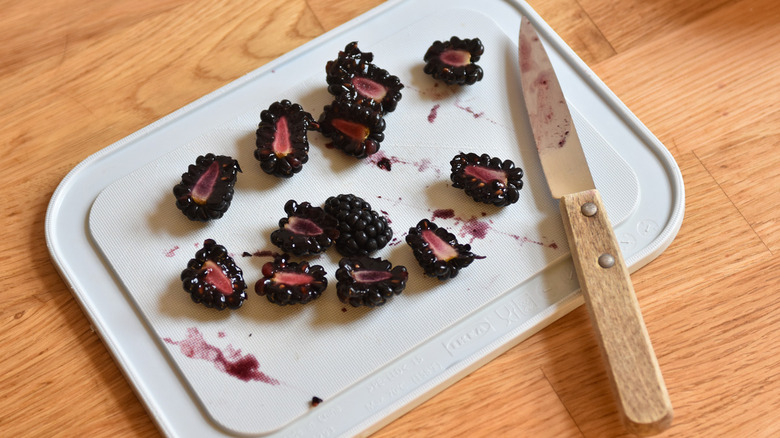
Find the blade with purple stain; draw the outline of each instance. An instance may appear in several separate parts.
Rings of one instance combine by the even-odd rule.
[[[545,175],[553,197],[559,198],[565,194],[574,193],[595,188],[586,159],[562,90],[546,52],[538,35],[532,25],[525,18],[520,30],[519,45],[519,53],[522,87],[532,129]]]

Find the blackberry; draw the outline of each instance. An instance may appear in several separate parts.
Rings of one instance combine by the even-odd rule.
[[[380,148],[380,144],[384,138],[384,132],[386,125],[381,113],[373,110],[367,106],[363,106],[357,103],[342,99],[338,99],[325,107],[319,121],[321,133],[332,140],[333,146],[356,158],[364,158],[377,152]]]
[[[276,255],[273,261],[264,264],[261,270],[263,277],[255,283],[255,292],[259,295],[265,295],[270,302],[282,306],[296,304],[305,304],[319,297],[326,288],[328,283],[324,268],[319,265],[311,265],[307,262],[289,262],[289,254]]]
[[[404,88],[399,78],[371,63],[374,55],[370,52],[361,52],[357,46],[357,41],[348,44],[335,60],[329,61],[326,65],[326,78],[328,85],[328,92],[340,99],[345,99],[371,108],[384,114],[394,111],[402,96],[400,91]]]
[[[424,72],[450,85],[472,85],[483,78],[483,70],[479,65],[475,64],[483,53],[484,48],[479,38],[469,39],[461,39],[454,36],[448,41],[435,41],[429,48],[424,56],[425,65]]]
[[[364,256],[342,258],[339,263],[339,267],[336,273],[338,298],[343,303],[356,307],[364,306],[371,307],[381,306],[386,303],[387,299],[402,292],[405,287],[408,276],[407,269],[403,266],[392,267],[391,262],[378,258],[372,258]]]
[[[472,263],[475,257],[469,244],[459,244],[454,234],[426,219],[422,219],[415,227],[410,228],[406,238],[407,243],[412,249],[415,257],[427,276],[436,277],[440,280],[445,280],[456,276],[460,270]]]
[[[335,218],[324,212],[323,208],[312,206],[308,201],[300,204],[293,200],[289,200],[283,207],[288,216],[279,220],[279,228],[271,233],[271,242],[279,247],[285,252],[289,252],[297,256],[320,253],[330,247],[339,234],[337,227],[338,223]]]
[[[228,253],[225,247],[216,243],[213,239],[206,239],[202,248],[196,252],[195,257],[188,262],[187,267],[181,274],[184,290],[188,292],[195,303],[203,303],[206,307],[221,310],[228,308],[235,309],[239,308],[247,297],[246,292],[247,285],[244,280],[242,271],[235,263],[233,259]]]
[[[306,112],[299,104],[292,103],[288,100],[282,100],[271,104],[267,110],[263,110],[260,115],[261,121],[256,132],[256,149],[254,153],[255,157],[260,163],[262,170],[267,173],[279,177],[288,178],[301,171],[302,167],[308,160],[309,145],[307,135],[307,130],[316,129],[317,125],[310,113]]]
[[[474,153],[460,153],[451,160],[451,179],[454,187],[464,189],[466,193],[476,201],[502,207],[517,202],[519,198],[519,191],[523,186],[523,170],[515,165],[511,160],[502,160],[498,158],[493,158],[486,154],[478,155]]]
[[[351,194],[343,194],[326,199],[324,211],[334,217],[338,223],[339,235],[335,243],[336,250],[344,256],[366,255],[385,247],[392,238],[393,233],[385,217],[371,209],[371,205],[361,198]]]
[[[191,221],[206,221],[221,218],[228,209],[234,194],[234,187],[237,177],[237,173],[241,171],[237,161],[230,157],[209,153],[204,156],[199,156],[194,164],[189,165],[187,173],[182,174],[180,183],[174,186],[173,193],[176,198],[176,205]]]

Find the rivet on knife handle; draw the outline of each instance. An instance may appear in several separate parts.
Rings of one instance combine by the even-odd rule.
[[[630,432],[640,435],[650,435],[658,433],[669,427],[673,417],[671,402],[639,308],[629,274],[597,189],[561,196],[560,207],[579,281],[607,368],[608,375],[619,407]]]

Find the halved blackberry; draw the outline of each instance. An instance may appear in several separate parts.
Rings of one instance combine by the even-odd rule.
[[[196,221],[205,221],[221,218],[229,208],[234,192],[234,187],[237,177],[237,173],[241,171],[237,161],[228,156],[209,153],[204,156],[199,156],[194,164],[189,165],[187,172],[182,175],[180,183],[174,186],[173,193],[176,198],[176,206],[190,219]]]
[[[407,269],[403,266],[392,266],[391,262],[378,258],[372,258],[367,256],[343,257],[339,263],[339,267],[336,273],[338,298],[343,303],[356,307],[364,306],[371,307],[381,306],[386,303],[387,299],[402,292],[405,287],[408,276]]]
[[[233,259],[228,253],[225,247],[216,243],[213,239],[206,239],[201,249],[196,252],[195,257],[188,262],[187,267],[181,274],[184,290],[188,292],[195,303],[203,303],[206,307],[221,310],[227,308],[238,309],[246,298],[246,291],[247,286],[244,280],[242,271],[235,263]]]
[[[511,160],[503,160],[492,157],[486,154],[478,155],[474,153],[460,153],[451,160],[451,179],[454,187],[461,188],[476,201],[495,205],[501,207],[517,202],[519,198],[519,191],[523,186],[523,170],[515,165]]]
[[[472,263],[475,257],[469,244],[459,244],[455,235],[424,218],[414,227],[410,228],[405,240],[412,249],[413,253],[426,275],[436,277],[440,280],[445,280],[456,276],[460,270]]]
[[[282,251],[289,252],[297,256],[320,253],[330,247],[339,235],[337,220],[319,207],[313,206],[307,201],[300,204],[293,200],[289,200],[283,207],[288,216],[279,220],[279,228],[271,233],[271,242],[280,247]]]
[[[381,113],[370,108],[347,100],[338,99],[325,107],[319,121],[321,133],[332,140],[333,146],[356,158],[364,158],[377,152],[380,148],[380,144],[384,138],[384,132],[386,125]]]
[[[260,115],[261,121],[256,132],[256,149],[254,153],[255,157],[260,163],[262,170],[266,173],[280,177],[288,178],[299,172],[308,160],[309,145],[307,135],[307,130],[316,129],[317,125],[311,114],[303,110],[301,106],[288,100],[282,100],[271,104],[267,110],[263,110]]]
[[[324,268],[319,265],[311,265],[307,262],[290,262],[288,254],[276,255],[273,261],[264,264],[261,270],[263,277],[255,283],[255,292],[259,295],[265,295],[270,302],[282,306],[296,304],[305,304],[319,297],[326,288],[328,283]]]
[[[424,72],[450,85],[456,84],[461,85],[471,85],[483,78],[483,71],[481,67],[475,64],[483,53],[484,48],[479,38],[469,39],[461,39],[454,36],[448,41],[435,41],[427,51],[424,57],[425,65]]]
[[[328,91],[337,98],[344,99],[369,107],[384,114],[391,112],[395,109],[402,96],[400,92],[403,88],[399,78],[371,63],[374,55],[370,52],[361,52],[357,46],[357,42],[350,42],[335,60],[329,61],[326,65],[326,79],[329,86]]]
[[[335,246],[339,253],[345,256],[366,255],[386,246],[392,238],[393,233],[386,218],[370,208],[372,207],[365,200],[352,194],[342,194],[327,198],[323,208],[325,212],[338,220],[339,236],[336,241]]]

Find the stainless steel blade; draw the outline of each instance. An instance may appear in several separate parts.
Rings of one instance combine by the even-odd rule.
[[[596,188],[593,180],[563,93],[555,73],[537,32],[528,19],[524,17],[520,27],[519,46],[519,56],[521,75],[521,84],[528,111],[533,134],[546,178],[553,197],[560,198],[564,195]]]

